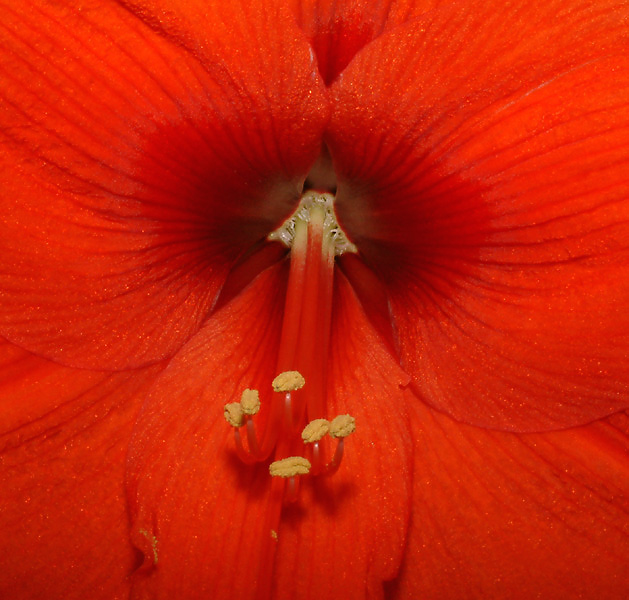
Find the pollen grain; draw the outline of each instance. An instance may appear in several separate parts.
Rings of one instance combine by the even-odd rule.
[[[272,383],[273,391],[282,393],[294,391],[301,389],[305,384],[305,378],[297,371],[285,371],[276,376]]]
[[[311,463],[305,458],[298,456],[294,456],[272,462],[269,466],[269,472],[272,477],[281,477],[288,478],[300,475],[304,475],[308,474],[311,468]]]
[[[301,434],[303,442],[308,444],[320,441],[330,430],[330,422],[325,419],[315,419],[306,425]]]
[[[330,436],[334,438],[343,438],[348,436],[355,431],[355,418],[347,414],[345,415],[340,415],[334,418],[330,424]]]
[[[224,416],[227,421],[231,426],[236,428],[240,427],[243,423],[243,410],[240,403],[233,402],[235,403],[229,403],[224,406]]]
[[[251,389],[245,389],[242,394],[240,404],[242,411],[245,415],[254,415],[258,413],[260,409],[261,404],[259,398],[259,394],[257,390]]]

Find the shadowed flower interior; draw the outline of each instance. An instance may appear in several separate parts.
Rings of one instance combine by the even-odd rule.
[[[45,598],[141,599],[480,598],[513,599],[582,597],[624,600],[629,583],[625,562],[629,546],[629,310],[629,59],[629,6],[625,0],[535,0],[515,6],[483,1],[261,0],[29,0],[21,4],[0,0],[0,365],[0,520],[0,597],[22,600]]]

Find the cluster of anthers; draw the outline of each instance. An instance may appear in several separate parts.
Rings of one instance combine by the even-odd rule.
[[[243,391],[240,402],[227,403],[224,408],[224,414],[227,421],[234,429],[237,453],[243,462],[251,464],[266,460],[274,449],[277,454],[291,451],[295,444],[290,435],[279,436],[280,428],[283,433],[294,432],[296,427],[293,403],[293,393],[305,386],[305,378],[297,371],[286,371],[278,375],[272,382],[274,392],[285,395],[280,412],[271,410],[264,437],[260,439],[256,432],[253,418],[259,412],[261,405],[258,390],[248,389]],[[309,474],[314,475],[332,474],[338,469],[343,455],[344,447],[344,438],[355,431],[355,419],[348,414],[336,416],[331,422],[321,417],[310,422],[301,430],[301,443],[304,448],[303,456],[289,456],[270,462],[269,471],[272,477],[288,478],[289,497],[296,486],[295,477]],[[337,441],[332,457],[329,461],[324,460],[326,453],[321,444],[327,436]],[[247,447],[246,449],[241,431],[244,427]]]

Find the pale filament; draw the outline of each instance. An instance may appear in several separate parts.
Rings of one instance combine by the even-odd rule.
[[[253,458],[254,462],[263,461],[269,456],[262,451],[257,435],[253,417],[245,414],[243,417],[243,424],[246,428],[246,433],[248,450],[245,450],[238,428],[235,428],[236,436],[236,444],[239,456],[242,460],[245,453],[248,458]],[[287,431],[293,430],[296,426],[293,416],[291,391],[284,394],[283,408],[284,424]]]
[[[296,499],[299,485],[296,476],[308,474],[313,475],[332,475],[337,471],[342,461],[344,450],[344,438],[355,431],[355,420],[349,415],[340,415],[330,422],[324,419],[316,419],[308,424],[303,430],[302,439],[305,447],[303,449],[308,458],[297,456],[286,459],[281,459],[272,463],[270,468],[272,477],[277,475],[287,478],[285,493],[286,502]],[[261,451],[255,429],[253,414],[242,414],[240,420],[230,417],[234,430],[237,454],[245,464],[252,464],[266,460],[268,456]],[[287,427],[293,430],[295,426],[292,409],[291,394],[294,390],[289,391],[275,390],[283,394],[284,417]],[[325,461],[326,452],[321,442],[328,436],[335,439],[336,443],[332,457],[329,463]],[[296,472],[289,470],[295,468],[292,464],[287,468],[281,466],[288,461],[297,461],[299,468]],[[241,427],[245,427],[247,439],[247,449],[243,443],[243,439],[240,431]],[[238,410],[231,409],[231,415],[235,412],[238,417]],[[302,465],[307,463],[307,469]]]
[[[332,459],[328,462],[324,462],[323,453],[319,442],[313,443],[309,453],[307,453],[312,464],[311,475],[332,475],[337,472],[342,460],[344,451],[344,438],[338,438]]]

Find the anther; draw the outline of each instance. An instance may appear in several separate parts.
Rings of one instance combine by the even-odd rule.
[[[261,404],[259,398],[259,394],[257,390],[245,389],[242,394],[240,404],[242,411],[245,415],[254,415],[258,413],[260,409]]]
[[[298,475],[304,475],[308,474],[311,468],[311,463],[306,458],[295,456],[272,462],[269,466],[269,472],[272,477],[280,477],[289,478]]]
[[[311,444],[319,441],[330,431],[330,422],[325,419],[316,419],[306,425],[302,432],[302,440],[306,443]]]
[[[227,421],[231,426],[236,428],[240,427],[243,423],[243,410],[240,403],[229,403],[224,406],[224,416]]]
[[[305,384],[305,378],[297,371],[286,371],[276,376],[272,383],[273,390],[276,392],[289,392],[301,389]]]
[[[330,436],[334,438],[343,438],[348,436],[355,431],[355,419],[347,414],[345,415],[340,415],[334,418],[330,424]]]

